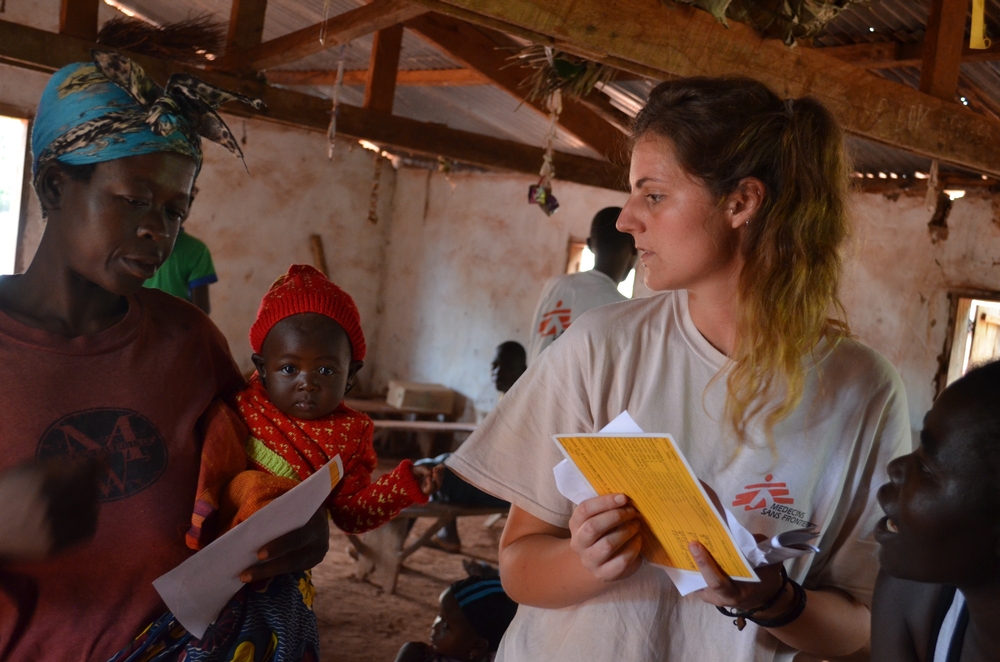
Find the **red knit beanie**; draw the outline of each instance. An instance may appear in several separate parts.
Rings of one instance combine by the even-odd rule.
[[[253,351],[259,354],[270,330],[280,321],[295,314],[306,313],[317,313],[331,318],[343,327],[347,334],[352,348],[352,360],[363,360],[366,352],[366,347],[357,306],[351,296],[330,281],[319,271],[310,265],[292,265],[287,273],[278,279],[263,298],[255,321],[250,330],[249,337]]]

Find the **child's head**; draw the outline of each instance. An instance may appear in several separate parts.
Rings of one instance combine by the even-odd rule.
[[[314,420],[330,415],[341,403],[351,380],[362,366],[366,349],[357,306],[349,295],[331,282],[319,271],[308,265],[293,265],[285,275],[278,279],[263,299],[256,320],[250,330],[250,341],[254,352],[252,361],[272,403],[285,414],[299,419]]]
[[[505,593],[498,578],[470,577],[453,584],[440,595],[440,612],[432,627],[431,646],[438,654],[458,660],[478,660],[497,650],[501,639],[515,614],[517,606]]]
[[[888,466],[889,482],[878,490],[878,499],[887,517],[880,521],[876,530],[882,568],[890,575],[915,581],[968,587],[990,583],[1000,578],[1000,361],[973,370],[945,390],[925,417],[919,449],[892,462]]]

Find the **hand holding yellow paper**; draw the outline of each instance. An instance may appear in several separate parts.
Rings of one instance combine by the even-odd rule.
[[[639,512],[647,529],[643,534],[643,554],[648,561],[669,567],[698,572],[688,550],[688,542],[699,541],[706,547],[726,573],[733,578],[745,581],[759,581],[723,520],[672,438],[663,434],[621,435],[592,434],[588,435],[556,435],[555,439],[598,494],[621,493],[627,495]]]

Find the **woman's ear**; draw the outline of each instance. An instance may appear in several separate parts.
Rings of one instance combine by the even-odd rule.
[[[735,190],[727,196],[724,206],[724,210],[728,217],[730,226],[735,229],[752,222],[763,205],[767,192],[766,187],[762,181],[754,177],[747,177],[740,181]]]
[[[265,377],[265,364],[263,356],[260,354],[255,353],[251,355],[251,359],[257,371],[258,375],[262,382],[264,381]]]
[[[67,179],[66,175],[53,159],[43,166],[36,180],[35,188],[43,211],[47,217],[48,212],[60,209],[63,192]]]

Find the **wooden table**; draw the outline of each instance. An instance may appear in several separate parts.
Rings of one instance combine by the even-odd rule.
[[[358,535],[347,535],[358,553],[356,572],[356,577],[361,580],[372,578],[392,595],[395,591],[399,573],[405,559],[422,547],[444,526],[460,517],[491,515],[502,515],[508,513],[508,506],[495,507],[473,507],[432,502],[422,505],[415,505],[403,510],[398,516],[378,529]],[[427,530],[411,544],[403,546],[415,520],[422,517],[432,517],[436,519]]]

